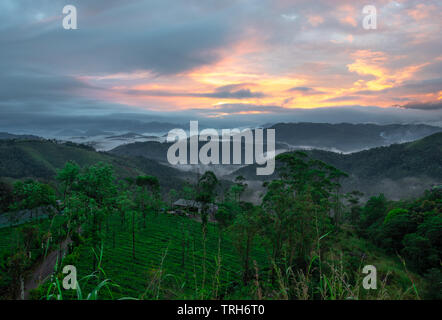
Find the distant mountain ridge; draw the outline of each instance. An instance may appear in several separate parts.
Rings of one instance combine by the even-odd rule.
[[[343,154],[320,150],[309,150],[305,152],[315,159],[323,161],[349,174],[349,178],[343,180],[344,191],[358,189],[370,195],[383,192],[393,199],[399,195],[411,196],[418,195],[425,189],[429,188],[434,184],[442,184],[442,131],[416,141],[406,143],[374,148],[350,154]],[[232,179],[240,174],[249,180],[263,180],[275,178],[276,173],[272,176],[256,176],[256,165],[250,165],[239,169],[230,175]],[[280,166],[277,160],[276,167]]]
[[[132,177],[142,174],[151,174],[157,176],[165,188],[173,188],[181,185],[184,179],[195,179],[195,173],[187,172],[165,165],[159,164],[164,160],[169,144],[155,142],[130,144],[119,147],[111,153],[105,152],[98,152],[87,146],[70,142],[59,142],[50,140],[6,139],[0,141],[0,177],[7,177],[12,179],[35,178],[52,181],[58,168],[62,168],[67,161],[73,160],[82,166],[93,165],[100,161],[112,164],[118,177]],[[360,190],[370,196],[381,192],[392,198],[420,195],[422,191],[442,182],[442,131],[416,141],[375,148],[350,154],[345,154],[319,150],[311,150],[305,151],[310,155],[348,173],[351,176],[343,181],[343,191]],[[250,165],[241,168],[226,176],[232,179],[238,175],[242,175],[250,181],[262,181],[276,176],[256,176],[256,165]],[[157,157],[157,159],[148,159],[149,154]]]
[[[280,152],[285,150],[302,149],[318,149],[337,152],[343,152],[358,151],[403,142],[416,140],[432,134],[436,132],[441,132],[442,128],[423,125],[388,125],[384,126],[369,124],[354,124],[294,123],[280,123],[271,127],[276,132],[276,150]],[[161,162],[167,162],[167,151],[172,143],[153,141],[138,142],[123,144],[109,151],[111,154],[130,156],[139,156],[155,160]],[[199,148],[206,143],[204,142],[199,142]],[[417,137],[415,140],[411,137]],[[222,151],[220,148],[220,155]]]
[[[104,126],[97,123],[91,123],[87,122],[83,125],[79,125],[71,126],[68,124],[63,128],[58,129],[58,131],[52,132],[51,136],[69,137],[76,136],[80,136],[109,135],[107,136],[113,135],[117,132],[124,132],[129,133],[144,134],[148,133],[163,134],[175,128],[181,128],[186,129],[187,127],[183,124],[178,124],[166,122],[157,122],[159,121],[146,122],[134,120],[123,120],[119,121],[111,121]]]
[[[24,140],[22,139],[29,140],[41,140],[44,139],[40,137],[35,135],[19,134],[13,134],[5,132],[0,132],[0,140],[10,140],[19,139]]]
[[[442,131],[442,128],[438,127],[421,124],[394,124],[388,125],[366,124],[358,124],[342,123],[338,124],[318,123],[279,123],[269,127],[275,130],[277,142],[285,143],[290,147],[310,147],[316,149],[323,149],[340,152],[353,152],[371,148],[389,145],[395,143],[402,143],[417,140],[429,135]]]

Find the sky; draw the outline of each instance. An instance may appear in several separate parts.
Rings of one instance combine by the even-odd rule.
[[[442,1],[382,1],[353,1],[239,0],[125,0],[1,0],[0,8],[0,129],[39,127],[48,127],[62,123],[84,123],[92,119],[136,121],[178,121],[201,119],[209,123],[228,121],[235,124],[270,123],[280,121],[410,123],[442,124]],[[77,8],[78,30],[65,30],[62,25],[64,6],[69,4]],[[377,9],[377,29],[363,29],[363,7],[368,4]]]

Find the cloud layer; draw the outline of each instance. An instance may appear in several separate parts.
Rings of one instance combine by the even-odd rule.
[[[441,1],[389,0],[372,1],[378,13],[376,30],[365,30],[362,26],[364,1],[310,1],[264,0],[187,0],[127,0],[72,0],[78,11],[78,30],[63,30],[62,25],[62,9],[67,1],[55,0],[28,1],[24,0],[3,0],[0,5],[0,125],[9,127],[42,118],[89,117],[131,113],[167,119],[197,117],[211,121],[217,120],[270,122],[282,119],[308,119],[335,122],[339,120],[361,122],[365,116],[367,122],[403,121],[441,121],[442,82],[440,75],[442,70]]]

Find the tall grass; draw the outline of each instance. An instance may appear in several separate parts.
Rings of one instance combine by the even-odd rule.
[[[119,285],[114,283],[109,279],[108,279],[104,270],[102,267],[103,249],[102,246],[98,254],[93,248],[92,250],[98,261],[97,270],[77,281],[75,290],[76,294],[75,298],[78,300],[98,300],[100,291],[106,289],[113,300],[112,290],[110,290],[110,287],[120,287]],[[51,277],[44,299],[49,300],[64,300],[63,292],[61,284],[63,274],[59,272],[58,256],[54,268],[54,273]],[[97,283],[88,294],[84,294],[81,287],[86,287],[91,280]],[[63,256],[60,265],[63,265]]]

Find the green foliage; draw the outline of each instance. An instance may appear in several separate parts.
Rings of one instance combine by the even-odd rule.
[[[426,192],[424,196],[413,201],[389,202],[382,195],[370,198],[362,210],[361,218],[358,223],[360,233],[368,238],[381,247],[392,253],[401,254],[413,270],[423,274],[429,269],[438,267],[442,258],[442,193],[437,189]]]
[[[396,208],[391,210],[390,210],[384,220],[384,225],[388,224],[392,222],[392,220],[397,219],[400,217],[404,217],[409,218],[408,210],[400,208]]]
[[[244,202],[241,197],[247,187],[244,177],[238,176],[224,197],[218,196],[219,180],[210,170],[199,178],[196,185],[183,184],[181,190],[168,193],[170,202],[181,193],[185,199],[198,200],[201,218],[182,217],[165,213],[159,178],[151,175],[140,174],[118,180],[113,166],[105,161],[82,167],[70,161],[57,173],[58,189],[62,198],[63,216],[52,218],[49,226],[35,222],[0,232],[0,254],[6,263],[0,264],[0,287],[16,295],[20,281],[35,263],[35,256],[45,256],[63,241],[72,240],[68,253],[61,265],[74,264],[80,272],[80,289],[74,292],[63,292],[60,286],[62,275],[57,265],[53,278],[31,294],[33,298],[60,299],[109,299],[131,297],[145,299],[211,299],[234,298],[283,299],[364,299],[419,298],[423,287],[418,276],[408,272],[407,267],[431,279],[441,279],[437,269],[440,263],[442,228],[440,191],[428,192],[420,200],[395,202],[389,201],[382,195],[370,198],[363,207],[359,202],[362,194],[356,191],[342,196],[341,183],[347,174],[300,151],[278,156],[278,178],[264,184],[266,190],[260,205]],[[13,208],[31,210],[44,206],[55,206],[56,192],[50,185],[30,180],[15,182]],[[361,268],[362,264],[375,264],[380,270],[382,285],[377,293],[366,293],[361,288]],[[428,284],[423,296],[438,297],[439,286]],[[209,215],[217,206],[216,223],[210,223]],[[403,265],[395,258],[387,257],[386,252],[404,257]],[[356,232],[368,238],[371,243],[356,236]],[[4,241],[12,242],[15,246],[5,245]],[[56,219],[62,219],[62,223],[54,223]]]
[[[213,203],[215,199],[216,196],[215,189],[219,182],[215,174],[211,171],[206,171],[200,178],[198,182],[198,192],[196,198],[196,200],[204,203]]]
[[[8,210],[13,201],[13,189],[10,184],[5,181],[1,180],[0,181],[0,214]]]
[[[279,170],[280,179],[266,183],[267,191],[263,199],[263,208],[267,213],[266,220],[263,224],[264,228],[264,233],[272,245],[272,259],[278,268],[282,268],[283,259],[287,259],[288,267],[299,266],[308,261],[315,241],[320,235],[329,232],[331,228],[329,216],[333,213],[336,224],[339,220],[340,212],[338,207],[339,197],[340,179],[346,176],[346,174],[322,162],[310,158],[303,151],[280,155],[276,158],[284,164]]]
[[[142,187],[146,187],[150,188],[151,192],[154,193],[158,193],[160,188],[160,186],[158,178],[153,176],[138,176],[136,179],[136,183],[137,185]]]
[[[55,235],[60,228],[64,225],[65,219],[61,216],[56,216],[52,219],[36,220],[20,226],[3,228],[0,229],[0,299],[17,297],[19,288],[19,284],[18,279],[22,276],[27,276],[35,263],[48,252],[57,247],[57,240]]]
[[[377,194],[380,189],[390,197],[416,197],[420,194],[422,189],[414,189],[415,184],[408,182],[406,178],[413,177],[420,185],[428,187],[432,183],[439,183],[442,176],[442,131],[413,142],[374,148],[348,154],[319,150],[305,151],[312,158],[322,161],[347,173],[352,177],[342,184],[350,190],[357,189],[368,194]],[[239,169],[232,174],[232,178],[239,174],[250,180],[262,179],[266,181],[277,178],[278,170],[271,176],[256,176],[256,163]],[[395,183],[398,187],[384,184],[387,179]],[[282,164],[277,158],[276,165],[277,170]],[[298,135],[291,132],[290,135],[298,139]],[[327,137],[321,135],[321,140]],[[337,144],[335,139],[332,144]],[[349,134],[345,132],[346,137]]]
[[[28,209],[31,211],[31,219],[33,210],[43,206],[50,206],[54,207],[56,204],[56,198],[55,191],[50,185],[44,184],[32,180],[28,180],[24,182],[18,181],[14,184],[14,198],[15,202],[9,207],[13,210],[17,210]],[[49,213],[52,215],[53,212]]]
[[[367,202],[362,211],[361,218],[359,222],[359,227],[362,231],[367,234],[369,230],[365,232],[364,231],[374,224],[384,220],[386,214],[387,208],[387,200],[383,194],[378,195],[380,196],[375,196],[370,198]]]
[[[233,242],[242,260],[243,280],[243,284],[246,286],[253,276],[253,272],[251,269],[251,263],[250,259],[251,255],[251,251],[253,247],[255,238],[262,228],[262,222],[264,218],[264,213],[261,207],[253,205],[249,203],[242,203],[239,212],[235,217],[235,219],[229,230],[232,235]]]
[[[431,246],[431,242],[426,238],[421,236],[414,233],[409,233],[404,236],[402,243],[404,248],[403,247],[402,253],[407,260],[411,262],[411,264],[417,271],[422,272],[428,269],[432,266],[437,266],[439,262],[438,252]]]
[[[427,299],[438,300],[442,300],[442,272],[441,268],[433,268],[428,270],[425,276],[427,280],[427,285],[425,297]]]
[[[390,211],[385,218],[381,229],[384,246],[388,248],[393,251],[399,251],[402,247],[402,240],[406,234],[413,233],[416,229],[416,223],[413,219],[412,215],[406,210],[401,208],[397,208]]]
[[[80,172],[80,168],[75,162],[71,161],[70,161],[68,162],[67,162],[64,168],[60,170],[57,171],[57,175],[56,177],[57,181],[59,181],[63,189],[63,197],[65,201],[66,197],[66,196],[71,195],[70,194],[75,183],[78,183],[78,176]]]
[[[187,176],[182,172],[149,159],[138,157],[133,157],[129,158],[104,152],[97,152],[91,147],[79,144],[69,142],[63,143],[46,140],[0,140],[0,177],[6,177],[16,179],[25,179],[27,178],[38,179],[42,181],[53,181],[60,169],[64,168],[67,162],[83,167],[91,166],[101,162],[114,166],[115,174],[118,178],[136,177],[140,175],[155,175],[159,180],[163,188],[168,189],[175,187],[184,181],[180,178]]]
[[[347,219],[350,223],[354,225],[361,219],[362,209],[360,203],[360,199],[363,195],[363,193],[357,190],[348,193],[344,195],[344,198],[348,201],[349,205],[349,209],[347,213],[345,214]]]
[[[231,225],[233,222],[236,216],[242,212],[241,207],[239,203],[234,201],[226,201],[224,202],[219,204],[218,209],[215,215],[215,217],[219,224],[221,228],[225,228]]]
[[[220,245],[221,267],[219,271],[219,280],[218,295],[226,296],[241,280],[241,260],[233,245],[230,235],[225,234],[219,244],[217,225],[209,223],[206,242],[206,256],[204,254],[200,223],[190,219],[177,216],[160,214],[151,218],[149,223],[144,229],[140,216],[136,216],[135,226],[137,251],[135,261],[132,256],[132,230],[131,225],[123,228],[117,215],[113,215],[110,220],[110,232],[106,233],[103,239],[103,250],[102,267],[106,272],[107,278],[118,284],[119,288],[111,288],[114,298],[132,297],[146,299],[156,299],[158,293],[158,299],[201,298],[203,270],[202,265],[204,259],[206,264],[206,282],[204,298],[214,297],[217,285],[214,281],[216,277],[218,249]],[[91,269],[93,254],[88,246],[82,246],[80,257],[76,265],[80,277],[86,276],[97,269]],[[265,253],[255,245],[251,252],[251,259],[257,260],[260,265],[265,263]],[[83,287],[83,291],[91,291],[94,283]],[[111,298],[105,289],[102,298]],[[114,247],[114,235],[111,230],[117,230]],[[183,262],[183,242],[184,244],[184,265]]]

